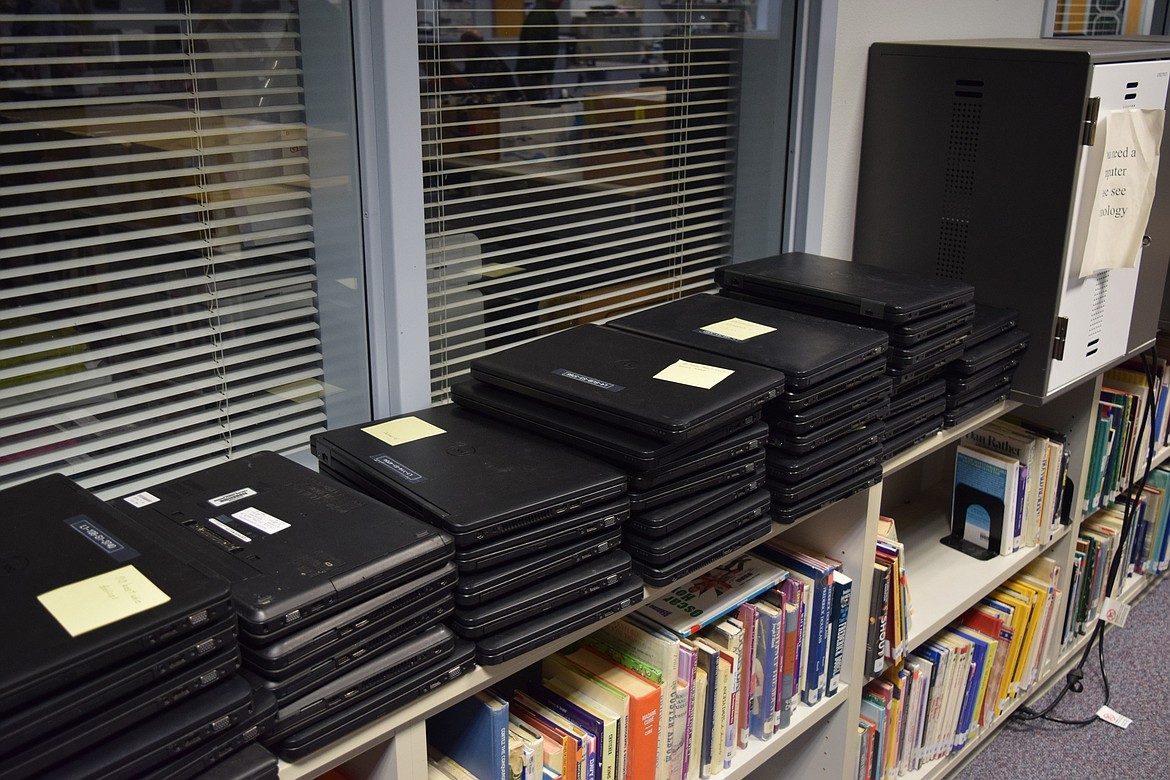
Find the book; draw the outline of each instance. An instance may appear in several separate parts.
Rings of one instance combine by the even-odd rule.
[[[704,683],[703,687],[704,695],[701,700],[697,695],[695,700],[696,716],[701,713],[703,726],[696,737],[700,745],[698,777],[710,777],[714,747],[715,717],[717,698],[719,666],[719,650],[697,637],[687,640],[696,653],[696,667],[703,675]],[[696,725],[700,719],[696,717]]]
[[[709,700],[710,704],[707,714],[707,731],[709,738],[705,736],[705,742],[709,742],[709,749],[705,754],[704,775],[709,776],[717,774],[724,769],[724,759],[726,748],[726,737],[730,704],[731,663],[727,653],[701,636],[695,636],[693,641],[701,658],[703,653],[710,653],[710,667],[708,671]]]
[[[522,746],[522,756],[524,763],[524,775],[525,779],[538,777],[538,771],[543,764],[543,737],[534,731],[526,724],[510,713],[509,718],[509,727],[510,743],[513,738],[520,742]]]
[[[585,750],[585,777],[589,780],[605,780],[607,772],[605,767],[607,752],[609,757],[609,777],[614,777],[612,733],[608,745],[605,724],[600,716],[587,710],[553,691],[540,685],[527,690],[518,690],[513,693],[512,706],[521,705],[563,729],[574,734],[581,740]]]
[[[513,716],[530,727],[535,732],[543,736],[543,764],[553,769],[567,780],[584,780],[585,772],[585,745],[580,735],[571,730],[560,725],[542,711],[544,708],[531,709],[518,701],[512,701],[511,708]]]
[[[842,673],[847,636],[847,629],[852,587],[852,579],[839,570],[833,573],[832,602],[830,617],[830,640],[828,655],[830,664],[826,678],[825,697],[833,696],[837,693]]]
[[[590,711],[613,719],[616,725],[615,742],[615,774],[618,779],[627,777],[627,763],[630,737],[629,696],[603,680],[597,678],[566,659],[558,652],[541,659],[541,677],[542,685]]]
[[[750,731],[750,714],[760,706],[759,698],[761,689],[757,685],[762,686],[762,680],[758,679],[755,658],[756,636],[758,624],[756,605],[748,601],[737,610],[737,617],[743,629],[743,633],[741,645],[740,682],[737,723],[737,748],[742,749],[747,747]]]
[[[776,729],[782,729],[788,727],[799,700],[799,691],[798,686],[799,674],[798,670],[800,658],[799,650],[800,642],[800,605],[786,601],[784,608],[784,634],[781,655],[781,676]]]
[[[743,652],[745,631],[742,622],[736,618],[728,616],[700,632],[700,636],[719,647],[726,657],[730,665],[730,680],[727,725],[725,731],[723,761],[724,768],[730,768],[738,743],[739,719]]]
[[[431,746],[428,746],[427,754],[428,768],[428,778],[434,778],[438,780],[479,780],[469,770],[450,757],[445,755]]]
[[[693,736],[695,708],[697,657],[694,649],[685,643],[680,643],[678,652],[679,656],[678,696],[676,698],[679,708],[675,717],[681,721],[681,726],[677,731],[676,739],[680,750],[679,756],[672,766],[672,780],[686,780],[691,774],[690,748]]]
[[[753,662],[755,671],[754,675],[758,682],[758,690],[753,691],[753,703],[749,726],[752,736],[765,741],[770,738],[774,729],[774,717],[780,673],[777,664],[783,628],[782,616],[773,605],[761,601],[755,605],[758,624]]]
[[[672,592],[643,607],[639,612],[680,637],[688,637],[732,611],[782,580],[786,574],[782,568],[756,555],[750,553],[738,557],[695,578],[688,583],[674,588]]]
[[[452,760],[482,780],[508,780],[508,733],[509,711],[508,702],[486,691],[481,691],[453,704],[429,718],[426,725],[427,740],[438,752]]]
[[[956,450],[952,504],[950,541],[960,550],[979,557],[1012,554],[1013,548],[1016,501],[1019,488],[1019,463],[1006,457],[960,443]]]
[[[804,664],[804,683],[801,690],[801,700],[811,706],[819,702],[823,696],[826,683],[828,661],[827,657],[830,631],[830,616],[832,605],[832,587],[834,572],[840,568],[840,563],[780,539],[772,538],[756,549],[771,560],[787,569],[790,577],[802,577],[807,579],[812,591],[808,638],[808,654]]]
[[[705,703],[708,697],[708,677],[706,669],[700,666],[697,657],[695,670],[693,719],[688,748],[688,780],[707,776],[702,773],[703,759],[703,735],[708,733],[706,718],[707,709]]]
[[[683,755],[682,732],[685,728],[685,703],[679,703],[680,688],[677,684],[679,673],[679,637],[635,613],[607,625],[585,638],[584,643],[630,669],[660,685],[660,719],[658,755],[664,758],[660,762],[659,780],[677,780],[681,778]]]
[[[656,777],[658,760],[659,706],[661,697],[660,686],[605,657],[592,648],[584,646],[570,652],[558,653],[570,663],[575,664],[587,673],[608,684],[628,697],[628,723],[626,775],[627,780],[652,780]]]

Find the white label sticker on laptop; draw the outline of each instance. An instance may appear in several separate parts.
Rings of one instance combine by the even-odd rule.
[[[265,533],[274,534],[291,526],[290,524],[271,515],[253,507],[249,507],[232,514],[231,516]]]
[[[412,416],[408,416],[362,428],[361,430],[387,444],[394,446],[442,434],[446,431],[422,419]]]
[[[775,331],[774,327],[756,323],[739,318],[733,318],[699,328],[700,332],[725,338],[736,341],[744,341]]]
[[[661,370],[653,378],[709,390],[732,374],[733,370],[682,360],[678,360],[673,364]]]
[[[38,596],[38,600],[73,638],[93,630],[145,611],[170,600],[169,596],[132,565],[123,567],[56,588]]]
[[[136,508],[141,508],[153,503],[158,502],[160,499],[148,492],[144,491],[137,494],[125,497],[124,500]]]
[[[220,507],[233,502],[257,495],[256,491],[250,488],[243,488],[233,492],[209,499],[207,502],[216,507]]]

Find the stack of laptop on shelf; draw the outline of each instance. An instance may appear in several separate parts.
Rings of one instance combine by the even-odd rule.
[[[887,460],[942,429],[946,387],[944,376],[947,365],[961,356],[974,314],[974,287],[963,282],[896,271],[861,263],[801,253],[785,254],[716,268],[715,280],[729,296],[885,331],[889,340],[885,372],[892,384],[885,424],[882,459]]]
[[[256,694],[274,701],[275,721],[261,742],[282,757],[297,757],[328,743],[470,667],[473,650],[439,622],[450,614],[456,576],[451,537],[437,529],[272,452],[259,452],[162,483],[112,502],[175,549],[228,581],[238,622],[242,674]]]
[[[884,375],[887,335],[880,331],[723,296],[695,295],[612,320],[608,325],[623,331],[697,349],[779,371],[785,376],[784,392],[764,405],[762,416],[767,432],[765,484],[771,497],[771,518],[785,524],[880,481],[881,432],[892,381]]]
[[[987,306],[976,302],[971,335],[966,340],[961,356],[947,366],[944,427],[952,427],[1008,398],[1011,388],[1011,381],[1022,354],[1027,348],[1030,334],[1016,327],[1018,314],[1015,310]]]
[[[448,404],[364,425],[357,425],[316,434],[310,442],[321,472],[443,530],[453,538],[458,578],[449,625],[461,638],[475,642],[477,661],[483,665],[498,664],[631,605],[643,596],[643,582],[632,572],[630,557],[619,548],[623,524],[630,514],[624,471],[588,455],[477,412]]]
[[[10,780],[27,777],[81,779],[121,777],[150,778],[189,778],[257,740],[271,728],[275,703],[241,678],[236,621],[228,584],[169,548],[160,538],[64,476],[55,473],[0,491],[4,512],[3,595],[12,630],[0,649],[0,777]]]
[[[548,335],[477,360],[471,363],[471,379],[451,387],[455,402],[587,452],[622,470],[629,483],[630,516],[621,539],[643,581],[662,586],[697,570],[724,555],[770,533],[769,496],[764,488],[764,445],[768,426],[761,424],[761,409],[784,389],[781,372],[600,325],[583,325]]]

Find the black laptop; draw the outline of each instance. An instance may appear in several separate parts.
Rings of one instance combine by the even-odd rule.
[[[754,473],[748,477],[688,495],[678,500],[632,516],[623,531],[623,538],[627,538],[631,533],[646,537],[657,538],[671,533],[700,518],[753,493],[761,492],[766,475],[762,473]]]
[[[295,761],[340,739],[348,734],[388,713],[417,699],[445,683],[463,676],[474,668],[475,646],[470,642],[456,638],[451,653],[415,669],[407,676],[335,712],[329,714],[275,740],[266,743],[277,755],[288,761]]]
[[[40,777],[48,768],[73,756],[92,752],[122,731],[135,729],[145,723],[162,716],[174,706],[235,675],[240,667],[240,656],[236,646],[218,652],[159,680],[143,689],[106,701],[98,713],[77,713],[69,722],[50,731],[37,740],[0,759],[0,777],[4,780],[20,780],[31,777]]]
[[[770,515],[765,514],[728,531],[709,541],[699,548],[661,565],[641,561],[634,559],[633,568],[646,583],[656,587],[669,585],[689,575],[707,568],[722,557],[749,546],[772,533],[773,527]]]
[[[373,635],[394,627],[408,628],[417,621],[443,617],[451,608],[446,604],[459,576],[453,562],[419,575],[415,579],[380,593],[292,632],[283,633],[275,637],[253,637],[245,635],[246,641],[241,643],[241,653],[250,669],[275,679],[299,673],[357,645]]]
[[[472,377],[527,395],[588,419],[597,420],[669,442],[683,441],[753,415],[762,405],[783,391],[784,379],[782,372],[688,347],[591,324],[563,330],[471,362]]]
[[[113,780],[117,778],[138,777],[168,762],[177,754],[190,750],[228,731],[251,716],[255,709],[253,693],[247,682],[237,675],[208,688],[159,714],[105,741],[96,749],[86,751],[37,775],[45,780]]]
[[[63,730],[68,724],[88,717],[109,720],[123,710],[117,703],[130,696],[149,689],[158,693],[138,700],[146,702],[171,696],[176,687],[167,681],[180,681],[183,669],[200,668],[199,677],[220,665],[196,666],[207,659],[216,658],[227,660],[233,657],[237,646],[235,617],[229,616],[209,625],[207,630],[183,636],[135,658],[128,664],[119,664],[74,682],[62,689],[36,699],[20,709],[0,718],[0,757]]]
[[[974,317],[972,321],[972,331],[967,344],[972,346],[1000,334],[1007,332],[1017,326],[1019,314],[1015,309],[989,306],[976,301],[974,305]]]
[[[228,582],[210,575],[168,549],[149,532],[65,476],[52,474],[0,491],[4,508],[0,523],[5,538],[3,557],[5,615],[17,635],[0,644],[0,714],[11,712],[121,664],[130,665],[161,645],[206,631],[233,613]]]
[[[438,529],[272,452],[260,452],[155,486],[114,502],[201,562],[231,580],[234,605],[248,634],[263,636],[293,624],[302,625],[446,563],[453,554],[452,538]]]
[[[455,636],[446,626],[436,625],[359,664],[353,664],[345,674],[278,705],[276,724],[271,738],[275,741],[331,713],[343,711],[348,707],[407,677],[415,670],[439,661],[449,655],[454,647]]]
[[[664,536],[644,536],[629,532],[623,540],[623,548],[641,564],[661,567],[683,558],[697,550],[704,549],[730,532],[754,522],[760,523],[760,518],[767,518],[772,499],[768,490],[757,490],[727,505],[720,507]]]
[[[784,451],[770,444],[766,456],[768,480],[789,484],[797,484],[805,480],[815,478],[822,470],[831,468],[856,453],[882,441],[885,437],[885,426],[883,421],[876,421],[850,431],[808,454],[794,454]]]
[[[619,547],[623,528],[616,526],[600,533],[576,537],[570,541],[542,549],[492,567],[460,573],[454,596],[456,605],[468,609],[505,596],[553,576],[568,566],[581,565]]]
[[[969,284],[928,275],[902,272],[862,263],[798,252],[792,252],[760,259],[716,267],[714,274],[716,283],[722,287],[769,299],[786,300],[820,309],[828,313],[838,311],[862,315],[877,322],[902,323],[937,314],[973,302],[975,289]]]
[[[483,414],[448,404],[380,421],[328,431],[311,437],[311,449],[323,466],[356,482],[365,491],[449,532],[459,549],[543,523],[579,509],[610,502],[626,493],[625,473],[615,466]]]
[[[601,458],[607,462],[630,471],[644,473],[667,468],[754,426],[760,421],[761,409],[732,419],[700,436],[692,437],[680,442],[669,442],[575,414],[566,413],[564,409],[519,393],[470,378],[451,385],[451,395],[457,405],[494,417],[511,425],[528,430]]]
[[[778,370],[784,374],[786,392],[810,387],[884,353],[887,349],[888,337],[881,331],[715,295],[698,294],[679,299],[609,321],[606,326],[687,346]]]
[[[489,665],[502,663],[579,629],[617,614],[642,600],[644,595],[644,584],[642,579],[632,574],[627,574],[620,577],[617,583],[582,598],[562,609],[555,609],[482,638],[476,642],[476,657],[480,664]]]
[[[565,568],[559,573],[507,595],[470,609],[457,609],[450,623],[451,628],[464,639],[478,639],[554,609],[572,609],[576,602],[593,593],[617,584],[622,577],[630,572],[630,555],[617,549],[581,564]]]

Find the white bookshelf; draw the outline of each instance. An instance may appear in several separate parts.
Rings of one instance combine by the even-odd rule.
[[[714,777],[732,780],[769,780],[777,776],[814,776],[852,780],[859,743],[856,731],[863,685],[866,632],[862,630],[872,590],[871,570],[879,516],[891,515],[906,549],[906,571],[914,610],[907,647],[911,650],[956,618],[988,592],[1041,556],[1052,557],[1062,568],[1061,590],[1067,594],[1068,576],[1080,515],[1074,510],[1073,525],[1061,527],[1052,542],[981,562],[939,542],[949,531],[950,493],[954,446],[967,433],[1011,411],[1066,433],[1074,456],[1069,468],[1078,491],[1083,488],[1087,464],[1083,457],[1090,432],[1088,421],[1100,382],[1073,391],[1038,409],[1005,401],[952,429],[944,430],[883,464],[884,482],[789,525],[773,524],[769,537],[781,535],[842,560],[855,585],[841,689],[813,707],[799,706],[789,727],[765,741],[751,739],[746,749],[737,749],[732,766]],[[477,668],[303,760],[279,763],[281,780],[303,780],[341,766],[352,780],[365,777],[412,779],[425,776],[425,718],[476,691],[500,683],[538,663],[545,656],[595,631],[597,622],[500,665]],[[941,778],[951,771],[983,741],[992,738],[1007,714],[970,741],[962,751],[927,765],[908,776],[914,780]],[[1049,645],[1041,681],[1010,707],[1018,707],[1074,661],[1085,639],[1067,653],[1059,653],[1059,634]],[[626,611],[637,609],[669,591],[673,585],[646,589],[643,601]],[[1126,589],[1125,599],[1135,597],[1151,580],[1147,577],[1138,585]],[[742,553],[742,549],[712,562],[712,567]],[[1058,607],[1058,625],[1065,611],[1063,602]]]

